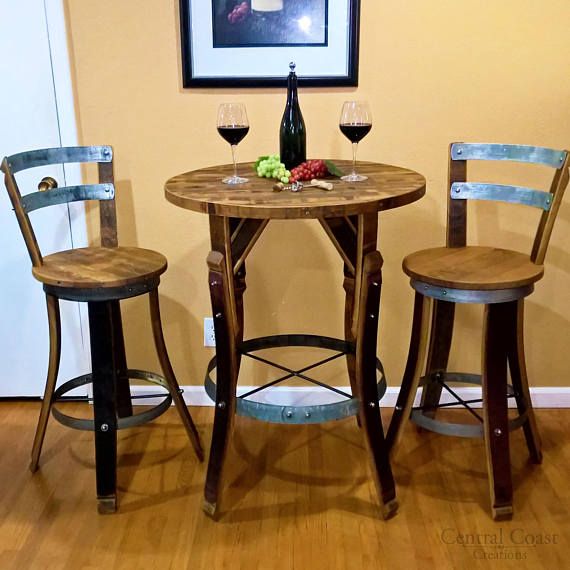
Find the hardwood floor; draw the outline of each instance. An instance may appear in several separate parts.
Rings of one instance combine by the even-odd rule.
[[[101,516],[96,511],[92,434],[68,429],[50,420],[39,471],[33,476],[27,468],[39,403],[0,401],[0,569],[148,569],[354,569],[566,568],[570,551],[570,484],[570,442],[564,438],[570,427],[570,410],[542,410],[537,413],[546,455],[542,466],[530,466],[521,430],[511,436],[515,516],[512,522],[495,523],[491,520],[483,442],[420,433],[408,425],[394,468],[401,511],[386,523],[379,518],[377,499],[365,456],[363,437],[353,419],[316,426],[279,426],[237,419],[221,521],[214,523],[200,511],[206,464],[198,464],[174,409],[152,424],[119,433],[119,513]],[[205,444],[209,443],[212,418],[211,408],[192,409]],[[84,413],[90,411],[85,404],[66,404],[67,412]]]

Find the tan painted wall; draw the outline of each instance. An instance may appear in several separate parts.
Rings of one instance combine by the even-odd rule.
[[[413,295],[399,266],[405,253],[444,242],[446,153],[451,140],[508,142],[570,148],[570,76],[568,72],[570,4],[567,0],[463,0],[410,0],[405,2],[362,0],[360,86],[356,89],[304,89],[299,96],[308,129],[308,148],[310,156],[348,158],[351,150],[336,126],[342,100],[359,97],[370,100],[375,119],[374,129],[361,146],[359,157],[410,167],[426,175],[429,193],[419,203],[380,216],[380,244],[385,259],[380,348],[391,385],[398,384],[406,359]],[[149,0],[134,2],[67,0],[81,140],[85,144],[111,143],[115,149],[121,243],[159,249],[169,258],[169,269],[161,286],[166,337],[181,384],[200,384],[212,349],[202,348],[202,319],[210,313],[205,261],[209,248],[207,217],[175,208],[163,199],[164,180],[177,173],[229,160],[229,149],[214,131],[218,103],[238,99],[247,104],[252,130],[238,149],[242,161],[278,149],[278,127],[285,97],[283,90],[182,90],[180,75],[180,48],[177,1]],[[342,334],[342,264],[315,222],[273,222],[249,258],[246,337],[293,331],[335,335]],[[568,358],[570,347],[570,255],[567,245],[570,232],[570,195],[561,209],[547,261],[547,275],[527,304],[527,353],[533,385],[570,385]],[[529,249],[536,212],[488,204],[473,208],[471,238],[483,244],[502,229],[503,245]],[[135,366],[154,366],[145,303],[135,299],[125,305],[129,357]],[[476,371],[479,367],[480,310],[462,309],[452,368]],[[513,180],[528,185],[545,183],[544,170],[538,169]],[[503,169],[481,174],[503,176]]]

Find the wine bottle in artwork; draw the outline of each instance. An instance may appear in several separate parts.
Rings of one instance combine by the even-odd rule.
[[[283,0],[251,0],[251,7],[253,11],[264,12],[272,12],[279,11],[283,9]]]
[[[290,170],[301,163],[306,161],[306,130],[298,99],[297,80],[297,76],[295,72],[295,64],[293,61],[290,65],[290,71],[287,84],[287,100],[280,128],[280,160],[284,163],[286,168]]]

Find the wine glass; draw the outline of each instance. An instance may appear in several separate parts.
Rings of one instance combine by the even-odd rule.
[[[369,133],[372,127],[372,115],[367,101],[346,101],[343,105],[340,118],[339,125],[341,132],[352,142],[353,156],[352,173],[341,177],[341,180],[352,182],[365,181],[368,177],[356,173],[356,158],[358,143],[361,140]]]
[[[248,182],[248,179],[237,175],[236,153],[235,153],[238,143],[245,137],[249,130],[249,125],[245,105],[241,103],[222,103],[218,109],[217,128],[218,132],[231,146],[234,171],[232,176],[224,178],[222,182],[227,184],[234,185]]]

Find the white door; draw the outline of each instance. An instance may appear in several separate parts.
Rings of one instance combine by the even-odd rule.
[[[35,148],[66,146],[75,142],[75,125],[65,33],[63,0],[0,0],[0,157]],[[41,284],[32,278],[30,261],[4,186],[0,184],[0,396],[42,396],[47,369],[49,340],[45,299]],[[82,207],[61,205],[32,212],[30,216],[43,254],[71,247],[85,241]],[[87,338],[83,338],[79,305],[62,301],[62,355],[59,379],[69,379],[87,371]],[[22,172],[17,177],[22,194],[34,191],[43,176],[52,175],[61,186],[78,183],[80,175],[79,167],[52,166]]]

